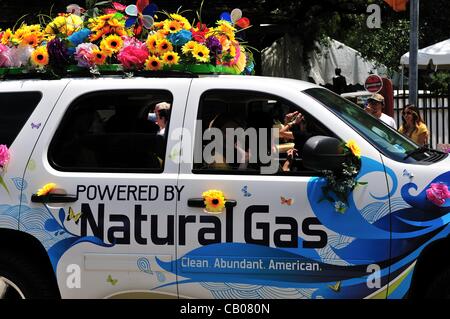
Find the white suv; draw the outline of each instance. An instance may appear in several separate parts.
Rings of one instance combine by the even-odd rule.
[[[139,293],[147,297],[248,298],[400,298],[417,293],[448,294],[449,281],[448,250],[450,161],[447,154],[422,148],[346,100],[321,87],[300,81],[274,78],[216,75],[124,78],[118,77],[7,80],[0,82],[0,140],[9,156],[2,168],[0,188],[0,297],[49,297],[82,298],[125,297]],[[218,194],[211,202],[214,209],[209,209],[205,192],[213,190]],[[163,102],[170,106],[163,115],[154,106]],[[158,113],[157,124],[151,120],[149,113]],[[164,119],[165,132],[160,131]]]

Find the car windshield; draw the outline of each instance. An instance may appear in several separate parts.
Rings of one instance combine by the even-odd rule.
[[[406,162],[413,162],[424,159],[430,155],[427,154],[417,154],[417,156],[406,156],[418,148],[419,146],[399,133],[397,131],[378,119],[367,113],[361,108],[347,100],[325,89],[317,88],[313,88],[302,91],[312,97],[326,107],[351,126],[363,136],[383,154],[388,157],[397,161]]]

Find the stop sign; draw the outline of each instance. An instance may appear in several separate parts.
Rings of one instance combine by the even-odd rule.
[[[372,93],[377,93],[381,90],[383,86],[383,82],[381,77],[377,75],[372,75],[368,76],[365,82],[364,86],[366,90]]]

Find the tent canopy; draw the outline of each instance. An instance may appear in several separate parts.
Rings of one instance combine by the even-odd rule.
[[[448,39],[435,44],[422,49],[418,50],[417,62],[419,68],[426,68],[430,62],[438,69],[450,69],[450,39]],[[401,65],[409,66],[409,52],[403,55],[400,60]]]

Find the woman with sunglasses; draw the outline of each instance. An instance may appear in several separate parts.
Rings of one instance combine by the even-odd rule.
[[[416,106],[409,104],[404,107],[402,114],[402,124],[400,128],[399,127],[399,132],[405,135],[421,146],[427,144],[428,144],[428,129],[426,125],[422,119],[420,115],[419,110]]]

